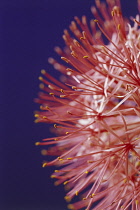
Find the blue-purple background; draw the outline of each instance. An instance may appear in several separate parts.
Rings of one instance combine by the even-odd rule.
[[[91,18],[90,6],[95,2],[92,0],[8,0],[0,0],[0,83],[0,118],[1,122],[0,127],[0,210],[66,210],[67,205],[63,198],[65,194],[63,186],[55,187],[53,185],[54,180],[49,178],[54,168],[42,168],[41,165],[44,158],[40,153],[41,148],[34,145],[35,141],[41,141],[41,139],[51,135],[48,130],[48,126],[44,124],[34,124],[34,118],[33,113],[39,106],[32,101],[37,95],[39,82],[38,77],[41,69],[50,70],[54,75],[53,67],[47,63],[48,56],[57,57],[52,48],[57,45],[64,46],[62,38],[63,29],[67,28],[75,15],[80,17],[84,14]],[[136,7],[136,0],[131,0],[125,5],[126,1],[122,0],[124,11],[126,15],[130,14],[135,15]]]

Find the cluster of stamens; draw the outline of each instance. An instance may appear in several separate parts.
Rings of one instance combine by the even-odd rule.
[[[43,149],[42,154],[45,155],[58,156],[52,161],[48,162],[44,161],[43,167],[54,165],[58,166],[60,169],[54,171],[51,177],[57,179],[56,185],[63,183],[68,191],[65,200],[70,201],[76,196],[80,196],[81,200],[67,206],[71,209],[101,210],[125,209],[139,210],[140,206],[140,107],[140,29],[137,27],[140,25],[138,15],[134,21],[133,27],[123,18],[120,6],[119,0],[113,4],[111,0],[107,0],[108,6],[97,0],[96,7],[92,7],[92,12],[96,19],[91,21],[91,28],[89,29],[87,25],[86,17],[82,16],[82,22],[77,16],[70,26],[70,29],[73,33],[74,38],[72,38],[67,30],[65,30],[63,38],[67,46],[65,50],[62,50],[58,47],[54,48],[61,57],[62,61],[67,64],[59,63],[54,59],[50,57],[49,62],[53,65],[55,69],[61,72],[63,76],[59,81],[43,70],[41,72],[43,76],[38,78],[42,82],[40,86],[42,91],[36,100],[40,105],[40,111],[35,112],[36,122],[53,123],[55,125],[52,129],[58,137],[43,139],[42,143],[37,141],[36,145],[43,145],[48,147],[48,150]],[[98,9],[102,14],[102,18],[99,14]],[[104,38],[108,40],[108,44],[104,40]],[[52,149],[48,146],[53,145]]]

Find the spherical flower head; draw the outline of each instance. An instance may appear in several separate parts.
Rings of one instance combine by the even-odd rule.
[[[50,75],[44,69],[41,72],[43,76],[38,78],[43,82],[40,86],[42,91],[36,101],[41,104],[40,110],[35,113],[36,122],[53,123],[55,127],[51,130],[56,133],[57,137],[44,139],[42,142],[37,142],[36,145],[54,145],[47,150],[42,150],[43,155],[58,156],[52,162],[43,162],[43,167],[51,165],[55,165],[60,168],[54,171],[52,178],[57,178],[56,185],[63,183],[68,191],[65,199],[72,202],[72,200],[75,196],[79,196],[80,200],[68,205],[69,209],[106,210],[130,209],[135,210],[140,209],[140,28],[139,15],[128,20],[123,17],[119,0],[114,1],[110,0],[105,4],[97,0],[95,5],[91,9],[95,19],[90,21],[90,28],[84,15],[81,20],[77,17],[71,22],[70,29],[73,34],[73,36],[65,29],[63,37],[67,47],[63,50],[58,47],[55,48],[56,52],[61,56],[62,62],[58,63],[54,58],[48,59],[54,68],[62,73],[62,77],[58,80]],[[138,1],[138,6],[140,9],[140,1]]]

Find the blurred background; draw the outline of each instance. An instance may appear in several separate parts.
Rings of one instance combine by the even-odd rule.
[[[42,156],[40,152],[43,147],[36,147],[34,143],[52,135],[49,131],[49,126],[45,124],[34,124],[34,111],[40,106],[34,103],[34,98],[36,98],[39,90],[39,83],[40,69],[47,69],[52,75],[56,74],[52,66],[48,64],[48,57],[58,58],[53,50],[55,46],[63,47],[64,43],[62,37],[64,28],[67,28],[75,15],[79,17],[86,14],[89,19],[93,18],[89,8],[94,4],[94,0],[43,0],[0,0],[0,87],[0,173],[0,210],[67,210],[67,205],[64,200],[65,192],[62,186],[54,187],[53,182],[55,181],[49,178],[55,168],[42,168],[42,162],[48,158]],[[126,2],[122,0],[123,8],[125,15],[130,16],[135,16],[136,12],[136,1]]]

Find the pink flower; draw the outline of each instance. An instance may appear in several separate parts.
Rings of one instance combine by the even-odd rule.
[[[54,68],[62,73],[62,78],[58,81],[42,69],[43,77],[38,78],[43,82],[39,87],[43,90],[36,101],[41,104],[40,111],[35,113],[36,122],[54,123],[54,129],[58,137],[43,139],[42,143],[37,141],[36,145],[54,145],[41,153],[58,157],[52,161],[43,163],[43,167],[51,165],[56,165],[60,168],[53,173],[52,178],[57,178],[56,185],[64,183],[68,192],[65,198],[70,201],[76,196],[80,195],[80,201],[67,205],[71,209],[102,210],[100,209],[108,210],[129,209],[136,210],[140,209],[140,106],[140,41],[139,16],[137,15],[130,25],[129,20],[124,19],[121,12],[119,0],[115,2],[111,0],[107,0],[107,5],[97,0],[96,7],[91,8],[93,14],[96,20],[91,20],[89,29],[84,15],[81,21],[77,16],[70,26],[70,30],[74,33],[72,38],[66,29],[63,37],[67,47],[63,50],[56,46],[56,51],[66,63],[59,63],[50,57],[49,62],[54,65]],[[140,9],[140,0],[138,4]]]

